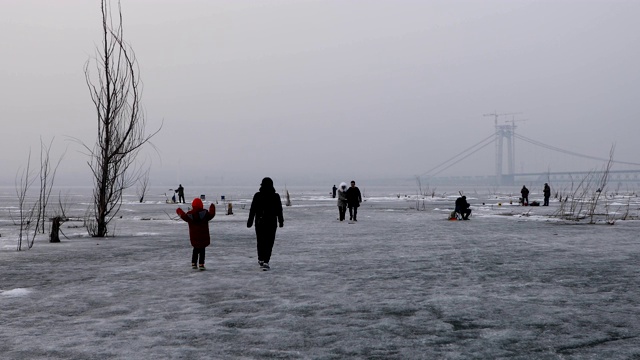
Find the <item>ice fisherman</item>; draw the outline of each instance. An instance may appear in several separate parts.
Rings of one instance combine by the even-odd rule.
[[[192,209],[185,213],[179,206],[176,211],[180,218],[189,224],[189,234],[191,245],[193,246],[192,261],[192,268],[197,269],[199,264],[199,270],[205,270],[205,248],[210,245],[210,235],[208,222],[215,217],[215,206],[212,202],[208,210],[205,210],[201,199],[195,198],[192,202]]]
[[[262,179],[259,191],[255,193],[251,203],[247,227],[251,228],[255,221],[255,228],[257,243],[258,262],[262,270],[266,271],[270,269],[269,263],[272,253],[277,227],[282,228],[284,223],[282,204],[280,196],[276,191],[273,185],[273,179],[266,177]]]
[[[178,202],[183,203],[185,203],[184,193],[184,189],[180,183],[179,186],[174,192],[178,194]]]
[[[543,206],[549,206],[549,199],[551,194],[551,190],[547,182],[546,184],[545,182],[543,190],[544,199]]]
[[[523,206],[527,206],[529,205],[528,194],[529,196],[529,191],[524,184],[521,190],[522,204]]]
[[[357,221],[357,211],[359,206],[362,201],[361,193],[354,180],[352,180],[350,184],[351,184],[347,191],[347,200],[350,216],[350,220]]]
[[[471,215],[472,210],[470,209],[470,205],[467,201],[465,196],[464,195],[456,199],[455,204],[455,212],[459,213],[461,216],[463,221],[464,220],[469,220],[469,216]]]
[[[346,211],[348,203],[347,200],[347,192],[348,188],[346,183],[342,182],[339,187],[337,191],[338,200],[337,201],[337,205],[339,209],[339,221],[344,221],[346,216]]]
[[[337,188],[335,184],[334,184],[332,188],[332,197],[335,198],[336,198],[336,196]]]

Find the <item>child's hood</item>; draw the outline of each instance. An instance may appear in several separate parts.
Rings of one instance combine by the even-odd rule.
[[[194,199],[192,202],[192,207],[194,212],[196,212],[203,209],[203,204],[201,199],[199,198],[194,198]]]

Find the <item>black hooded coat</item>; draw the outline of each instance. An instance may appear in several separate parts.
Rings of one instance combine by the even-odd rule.
[[[262,184],[258,192],[254,196],[251,204],[247,226],[251,227],[255,221],[256,227],[262,227],[262,226],[276,228],[279,223],[281,227],[284,221],[281,199],[279,194],[275,190],[272,184]]]

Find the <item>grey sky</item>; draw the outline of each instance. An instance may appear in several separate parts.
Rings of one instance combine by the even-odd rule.
[[[277,184],[320,180],[335,183],[352,179],[410,177],[424,172],[493,132],[493,119],[482,115],[491,112],[520,112],[517,132],[530,138],[581,153],[605,157],[615,141],[617,160],[638,162],[640,71],[640,1],[296,1],[122,0],[125,36],[136,52],[144,85],[143,101],[150,131],[165,122],[162,130],[153,141],[160,153],[147,151],[152,167],[152,183],[241,181],[258,184],[262,176],[273,176]],[[76,137],[91,145],[96,135],[96,120],[84,79],[83,67],[100,40],[99,0],[3,0],[0,6],[0,115],[3,137],[0,147],[1,183],[12,183],[30,148],[37,162],[40,136],[47,142],[55,135],[53,156],[70,147],[59,173],[60,179],[90,177],[85,157],[68,137]],[[517,170],[547,171],[573,166],[591,168],[600,165],[517,144]],[[495,169],[493,145],[442,174],[492,175]]]

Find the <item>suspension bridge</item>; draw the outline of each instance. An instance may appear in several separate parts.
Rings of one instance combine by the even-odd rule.
[[[505,185],[509,186],[524,183],[542,183],[549,182],[558,183],[579,181],[587,176],[599,176],[607,172],[609,183],[625,183],[640,186],[640,163],[616,161],[611,153],[609,158],[604,158],[584,154],[543,143],[516,133],[516,122],[525,120],[515,120],[516,113],[509,113],[499,114],[496,112],[483,115],[493,117],[495,130],[492,134],[420,175],[419,178],[427,178],[430,183],[457,184],[476,184],[501,186]],[[628,170],[614,170],[608,167],[597,170],[529,172],[516,173],[515,168],[515,150],[516,140],[533,146],[538,149],[544,149],[556,154],[569,155],[573,157],[599,161],[605,164],[615,165],[615,164],[631,166],[637,168]],[[488,176],[444,176],[440,175],[450,168],[491,145],[495,145],[495,174]],[[502,116],[512,116],[512,120],[501,124],[497,119]],[[505,160],[505,146],[507,155]]]

